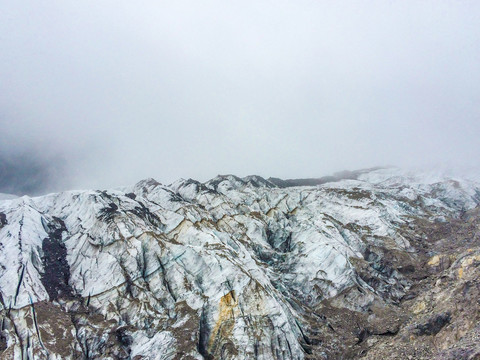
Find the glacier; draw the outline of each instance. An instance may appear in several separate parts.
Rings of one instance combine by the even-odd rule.
[[[420,252],[418,243],[429,239],[417,237],[416,227],[419,223],[440,224],[459,217],[477,207],[480,201],[480,183],[474,179],[449,177],[441,174],[410,172],[394,168],[379,168],[315,185],[297,186],[255,176],[241,178],[231,175],[220,176],[203,183],[188,178],[164,185],[152,179],[145,179],[132,186],[109,190],[69,191],[36,197],[26,196],[0,200],[0,311],[1,315],[0,348],[2,358],[28,359],[297,359],[355,358],[362,350],[361,331],[351,336],[337,334],[344,321],[358,322],[372,334],[396,333],[399,325],[394,320],[397,308],[411,288],[416,275],[422,273],[425,259],[436,254]]]

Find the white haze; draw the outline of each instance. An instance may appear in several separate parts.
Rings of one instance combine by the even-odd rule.
[[[15,192],[40,192],[70,188],[107,187],[129,184],[150,176],[166,184],[180,177],[206,180],[220,173],[255,174],[287,178],[316,177],[340,170],[385,165],[409,167],[476,167],[480,156],[480,2],[476,1],[134,1],[50,1],[0,0],[0,160],[5,164],[1,175]],[[30,174],[38,176],[28,190],[21,190],[18,184]]]

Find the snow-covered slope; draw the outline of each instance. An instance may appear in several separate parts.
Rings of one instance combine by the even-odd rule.
[[[408,174],[397,169],[379,169],[362,173],[356,178],[327,183],[318,186],[280,187],[260,177],[219,176],[205,183],[189,179],[165,186],[152,179],[143,180],[131,188],[108,191],[71,191],[34,198],[24,197],[0,201],[0,295],[2,322],[0,348],[5,358],[28,358],[235,359],[279,359],[328,358],[336,345],[323,333],[332,327],[327,315],[326,302],[355,313],[371,308],[372,304],[386,311],[400,301],[412,283],[405,274],[415,265],[416,251],[409,236],[413,219],[439,223],[476,207],[480,200],[480,186],[476,182],[426,174]],[[395,261],[385,262],[387,252],[396,256]]]

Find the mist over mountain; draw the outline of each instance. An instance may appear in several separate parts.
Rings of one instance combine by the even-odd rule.
[[[44,194],[48,192],[57,191],[67,186],[68,182],[65,181],[65,164],[60,157],[54,157],[46,159],[33,152],[18,153],[10,154],[6,151],[0,152],[0,192],[18,195],[37,195]]]
[[[0,1],[0,359],[265,360],[407,359],[480,360],[480,141],[480,1],[407,0],[399,1],[192,1],[63,1]]]
[[[440,167],[478,167],[480,122],[480,72],[477,64],[480,55],[479,2],[413,1],[392,2],[374,1],[364,5],[351,1],[326,3],[307,1],[273,3],[208,1],[205,5],[193,1],[132,3],[107,1],[103,3],[66,1],[47,4],[26,0],[3,2],[0,17],[0,130],[1,161],[12,163],[0,176],[17,193],[41,193],[71,189],[110,188],[134,183],[141,178],[153,177],[166,184],[188,176],[204,182],[217,174],[256,175],[286,179],[319,177],[346,169],[368,168],[380,165],[423,168]],[[63,160],[64,171],[58,172],[58,156]]]

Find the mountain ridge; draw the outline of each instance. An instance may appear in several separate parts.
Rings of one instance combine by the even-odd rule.
[[[480,186],[476,182],[433,175],[405,173],[398,169],[382,168],[342,174],[346,178],[310,186],[281,187],[256,175],[240,178],[229,175],[219,176],[204,183],[189,179],[163,185],[153,179],[145,179],[132,186],[114,190],[71,191],[32,198],[24,197],[0,202],[0,249],[0,299],[3,328],[0,334],[2,357],[71,358],[196,359],[319,359],[352,358],[381,351],[385,334],[399,335],[408,321],[403,308],[417,283],[432,276],[426,263],[441,254],[427,237],[418,239],[418,234],[454,223],[462,234],[463,218],[468,215],[476,225],[476,209],[480,201]],[[475,263],[477,238],[475,234],[467,245],[472,249],[468,256]],[[454,312],[439,318],[445,324],[433,336],[454,321]],[[427,322],[423,331],[433,333]],[[355,319],[357,326],[347,320]],[[375,346],[368,342],[377,339]]]

